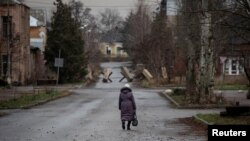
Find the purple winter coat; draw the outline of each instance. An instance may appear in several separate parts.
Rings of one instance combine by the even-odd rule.
[[[133,120],[136,108],[136,106],[135,102],[132,92],[133,91],[129,88],[125,87],[121,89],[119,99],[119,108],[121,112],[121,120],[124,121],[131,121]]]

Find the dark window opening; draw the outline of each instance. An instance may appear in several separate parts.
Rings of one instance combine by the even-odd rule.
[[[106,51],[107,55],[111,55],[111,48],[109,47],[108,46]]]
[[[2,25],[3,33],[2,34],[4,38],[7,38],[9,35],[10,40],[12,37],[12,23],[11,25],[12,21],[12,18],[9,16],[2,16]]]
[[[232,66],[232,74],[237,74],[237,60],[232,60],[232,64],[231,62]]]
[[[2,55],[2,68],[1,72],[2,70],[2,75],[5,76],[7,75],[7,72],[8,68],[7,70],[8,66],[8,56],[6,55]]]

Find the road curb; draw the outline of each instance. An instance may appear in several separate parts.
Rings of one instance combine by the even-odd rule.
[[[174,104],[177,108],[181,108],[180,104],[178,103],[167,94],[163,92],[160,93],[163,94],[169,101],[170,99],[170,102]]]
[[[196,118],[195,119],[202,123],[206,125],[215,125],[212,123],[210,123],[200,118],[196,115],[192,117]]]
[[[69,96],[73,93],[68,91],[70,90],[67,90],[66,94],[61,95],[57,97],[47,100],[41,101],[37,103],[25,106],[24,106],[19,109],[30,109],[30,108],[44,104],[58,99]]]
[[[49,102],[52,101],[65,97],[66,97],[72,94],[73,93],[69,90],[65,90],[67,91],[62,91],[62,93],[66,93],[61,95],[60,95],[56,97],[46,100],[37,102],[37,103],[32,104],[28,105],[18,108],[0,108],[0,110],[4,110],[9,109],[9,110],[18,109],[29,109],[35,106],[41,105]]]
[[[212,109],[225,108],[225,105],[220,105],[222,106],[218,105],[190,105],[182,106],[172,98],[167,93],[163,92],[160,93],[164,96],[166,97],[164,98],[166,98],[172,103],[179,109]]]

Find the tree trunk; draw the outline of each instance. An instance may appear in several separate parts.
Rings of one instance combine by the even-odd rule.
[[[201,44],[200,59],[200,63],[198,79],[198,83],[199,99],[201,104],[209,103],[213,95],[214,72],[214,64],[213,41],[213,37],[211,21],[212,21],[211,15],[208,11],[207,13],[209,4],[208,0],[202,0],[202,8],[204,11],[201,15]]]
[[[187,66],[186,83],[186,102],[189,104],[193,103],[197,103],[196,99],[197,95],[197,91],[196,86],[197,88],[196,77],[196,68],[195,66],[196,62],[195,60],[196,56],[194,46],[190,40],[188,39],[187,38],[188,50],[188,61]]]

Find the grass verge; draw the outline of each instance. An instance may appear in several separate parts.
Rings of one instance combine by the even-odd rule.
[[[249,125],[250,123],[250,118],[249,116],[245,116],[229,117],[222,117],[218,114],[198,114],[197,117],[203,120],[208,122],[208,123],[220,125]]]
[[[24,108],[28,108],[32,106],[39,105],[39,104],[47,102],[63,96],[66,95],[64,92],[52,91],[45,91],[47,92],[37,94],[35,95],[23,96],[19,98],[9,100],[5,101],[0,101],[0,109],[15,109]]]
[[[186,99],[185,98],[185,91],[187,90],[183,89],[177,89],[179,88],[175,89],[174,89],[172,94],[165,94],[167,98],[171,100],[178,108],[215,108],[224,107],[232,104],[231,102],[224,100],[226,99],[220,96],[215,96],[212,100],[211,98],[210,104],[193,104],[187,103]]]
[[[247,90],[247,85],[216,85],[215,88],[217,90]]]
[[[170,95],[171,98],[181,106],[185,105],[185,99],[184,95]]]

